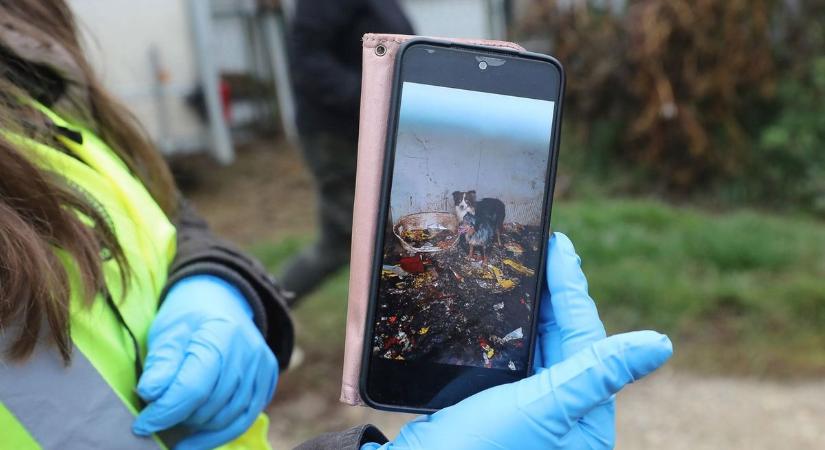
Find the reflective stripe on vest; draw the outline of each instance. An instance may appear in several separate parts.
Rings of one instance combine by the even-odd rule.
[[[89,449],[158,450],[163,448],[154,438],[141,438],[130,432],[134,416],[101,376],[87,358],[75,346],[70,367],[64,366],[60,357],[48,344],[40,343],[31,358],[22,363],[0,364],[0,400],[43,449]],[[0,344],[6,345],[6,339],[0,337]],[[89,433],[90,428],[96,432]]]

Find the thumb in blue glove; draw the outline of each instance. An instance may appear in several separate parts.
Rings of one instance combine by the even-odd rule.
[[[195,433],[178,443],[177,449],[213,448],[235,439],[248,429],[273,397],[278,375],[278,363],[252,319],[252,310],[239,290],[221,278],[208,275],[196,275],[179,280],[169,291],[150,329],[148,340],[148,351],[143,374],[138,383],[137,392],[148,404],[132,426],[136,434],[144,436],[182,424]]]
[[[548,291],[542,298],[537,346],[537,374],[520,381],[488,389],[429,416],[422,416],[404,426],[395,440],[383,446],[374,443],[366,444],[361,449],[392,448],[428,449],[437,448],[462,449],[497,449],[506,448],[579,449],[612,448],[615,442],[614,395],[624,386],[649,374],[667,361],[672,354],[672,345],[667,337],[651,330],[622,334],[607,338],[593,301],[587,291],[587,282],[572,244],[565,235],[556,232],[551,239],[548,258]]]

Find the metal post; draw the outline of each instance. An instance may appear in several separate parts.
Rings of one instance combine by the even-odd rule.
[[[162,153],[168,155],[174,151],[174,146],[171,137],[170,124],[171,126],[170,115],[168,105],[168,96],[167,89],[169,73],[163,63],[158,46],[154,44],[149,49],[149,57],[153,78],[153,95],[155,103],[157,117],[158,135],[158,145]]]
[[[507,40],[507,16],[505,0],[487,0],[487,6],[489,21],[489,32],[490,38],[500,40]]]
[[[262,29],[267,50],[270,54],[270,60],[274,75],[275,89],[282,125],[287,139],[294,144],[298,144],[298,135],[295,120],[295,113],[294,98],[290,79],[285,38],[285,31],[283,16],[271,11],[266,11],[261,18]]]
[[[234,159],[234,151],[228,127],[224,118],[220,95],[220,83],[218,70],[211,44],[213,36],[211,2],[207,0],[189,0],[189,9],[191,17],[196,56],[206,107],[212,146],[211,151],[218,162],[222,164],[230,164]]]

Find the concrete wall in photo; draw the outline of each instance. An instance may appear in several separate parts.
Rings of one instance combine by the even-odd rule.
[[[524,142],[489,137],[457,134],[435,133],[430,130],[408,127],[398,135],[391,203],[392,220],[395,224],[401,216],[413,213],[428,211],[454,211],[452,191],[477,190],[477,198],[492,197],[502,200],[506,206],[506,222],[516,222],[527,225],[540,225],[542,197],[544,193],[548,149]]]

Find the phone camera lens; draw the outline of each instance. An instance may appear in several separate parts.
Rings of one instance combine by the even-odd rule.
[[[485,61],[480,61],[478,65],[478,66],[480,70],[484,70],[488,67],[488,63]]]
[[[382,44],[380,44],[376,46],[375,50],[375,54],[380,57],[380,56],[384,56],[387,52],[387,48]]]

